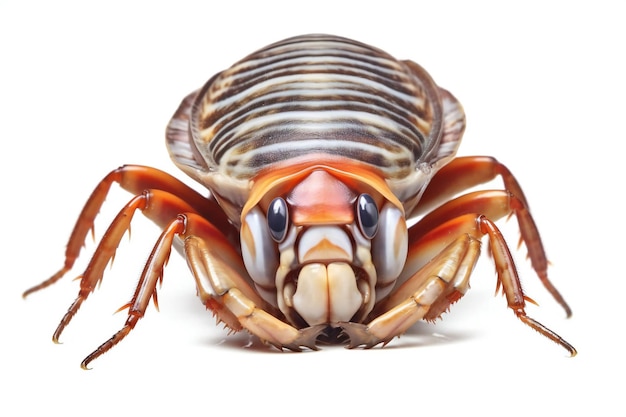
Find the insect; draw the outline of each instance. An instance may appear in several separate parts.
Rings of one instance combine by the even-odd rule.
[[[257,51],[216,76],[183,100],[166,129],[167,148],[176,166],[209,189],[204,196],[168,174],[151,167],[126,165],[112,171],[98,184],[84,206],[69,239],[63,267],[49,279],[23,293],[24,297],[57,281],[71,269],[113,182],[134,195],[110,224],[80,280],[80,292],[52,336],[55,342],[103,277],[103,272],[138,210],[163,229],[145,265],[131,301],[123,307],[128,314],[125,326],[83,360],[83,368],[124,339],[142,318],[152,298],[157,304],[157,287],[173,246],[185,256],[202,303],[233,331],[245,329],[268,344],[287,350],[315,349],[319,341],[345,343],[350,347],[384,345],[420,320],[435,320],[466,293],[484,236],[497,270],[497,289],[504,293],[508,306],[522,322],[575,355],[577,350],[561,337],[526,314],[525,305],[533,301],[524,294],[508,245],[494,222],[510,215],[516,216],[532,266],[545,287],[570,316],[570,308],[548,278],[546,254],[522,189],[509,170],[492,157],[455,157],[465,126],[465,115],[459,102],[447,91],[437,86],[424,69],[410,61],[400,61],[376,48],[334,35],[305,35],[284,40]],[[469,188],[501,176],[504,189],[467,192]]]

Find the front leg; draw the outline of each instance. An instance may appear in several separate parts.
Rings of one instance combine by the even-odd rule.
[[[351,347],[362,345],[370,347],[380,343],[387,343],[393,338],[403,333],[412,325],[421,319],[434,320],[447,310],[449,306],[463,296],[469,287],[469,278],[480,253],[480,240],[486,234],[489,238],[489,249],[494,259],[498,280],[497,288],[502,290],[506,297],[508,305],[521,321],[541,334],[565,348],[573,356],[577,354],[575,348],[558,335],[540,323],[526,315],[525,306],[527,301],[533,302],[524,295],[513,260],[505,240],[493,222],[482,215],[468,214],[451,220],[435,228],[418,241],[411,245],[409,259],[433,247],[440,247],[450,240],[450,236],[458,236],[430,261],[414,274],[377,307],[373,315],[374,319],[366,325],[351,323],[341,323],[351,340]]]
[[[355,323],[341,323],[341,326],[350,338],[350,348],[362,345],[369,348],[381,343],[386,344],[395,337],[402,334],[418,321],[427,318],[444,306],[448,306],[463,296],[469,286],[469,278],[480,253],[480,241],[467,233],[462,233],[451,243],[427,264],[383,301],[369,316],[375,318],[366,325]],[[460,230],[456,229],[457,235]]]
[[[316,350],[315,342],[317,337],[324,329],[324,325],[298,329],[281,320],[282,314],[279,310],[264,301],[252,287],[240,254],[224,239],[211,230],[212,225],[198,215],[188,215],[185,230],[180,232],[180,236],[184,238],[185,256],[195,279],[199,296],[204,305],[231,329],[237,331],[244,328],[264,341],[280,349],[285,348],[298,351],[305,347]]]

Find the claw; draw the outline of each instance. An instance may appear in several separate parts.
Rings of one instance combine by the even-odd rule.
[[[293,342],[288,345],[284,345],[283,347],[294,351],[301,351],[302,346],[315,351],[320,349],[316,345],[316,341],[318,337],[327,326],[324,324],[319,324],[317,325],[301,329],[298,332],[298,336]]]
[[[295,352],[301,352],[303,347],[316,351],[320,349],[316,345],[317,338],[327,326],[323,324],[312,326],[298,330],[298,336],[290,343],[283,344],[266,341],[268,343],[282,351],[286,349]]]
[[[345,334],[348,336],[350,341],[347,348],[352,349],[363,345],[366,348],[371,348],[380,343],[386,344],[389,341],[383,341],[369,332],[368,326],[360,323],[348,322],[340,322],[339,324]]]

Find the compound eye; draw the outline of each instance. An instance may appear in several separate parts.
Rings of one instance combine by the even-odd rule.
[[[368,194],[361,194],[357,201],[357,217],[360,228],[362,232],[368,239],[372,239],[377,234],[379,219],[379,211],[373,198]]]
[[[287,234],[288,220],[288,211],[286,202],[283,198],[277,197],[270,203],[267,214],[267,223],[272,239],[278,243],[282,242]]]

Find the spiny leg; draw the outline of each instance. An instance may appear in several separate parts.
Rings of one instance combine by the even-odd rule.
[[[158,308],[158,303],[156,287],[158,282],[162,282],[163,276],[163,269],[169,258],[174,238],[176,234],[176,230],[179,226],[175,220],[163,232],[154,246],[144,268],[131,301],[127,304],[121,307],[118,311],[128,308],[128,316],[125,325],[115,334],[84,359],[80,366],[84,369],[88,369],[89,363],[108,351],[127,336],[137,323],[144,315],[150,300],[154,301],[156,307]]]
[[[192,212],[193,208],[184,201],[169,193],[159,190],[146,190],[141,194],[132,198],[120,211],[108,228],[98,245],[94,254],[84,272],[80,277],[80,287],[78,296],[62,319],[53,336],[53,341],[57,343],[64,329],[70,322],[82,304],[95,289],[102,278],[106,266],[114,256],[117,248],[123,236],[129,229],[132,218],[137,210],[141,210],[144,215],[158,224],[165,224],[181,212]]]
[[[144,315],[151,298],[158,309],[158,300],[156,287],[157,283],[162,283],[164,266],[166,265],[171,253],[171,248],[173,244],[173,240],[180,228],[184,228],[184,222],[179,221],[179,217],[175,215],[176,220],[172,221],[164,230],[154,246],[148,259],[145,265],[133,296],[130,302],[120,308],[118,311],[128,309],[128,316],[125,325],[115,334],[84,359],[80,366],[84,369],[87,369],[90,362],[107,352],[114,346],[126,337]]]
[[[453,196],[462,192],[472,187],[489,181],[500,175],[503,178],[505,193],[498,196],[485,194],[476,199],[474,194],[470,197],[455,200],[456,204],[445,203],[442,207],[447,206],[446,212],[449,218],[466,213],[481,213],[493,220],[506,216],[515,215],[519,225],[521,234],[519,244],[524,243],[527,249],[531,264],[544,286],[558,303],[562,306],[569,318],[572,314],[571,309],[560,293],[548,278],[547,268],[549,264],[538,229],[530,212],[528,204],[520,185],[508,168],[491,157],[474,156],[457,158],[444,167],[433,177],[414,212],[409,215],[414,216],[427,212]],[[443,213],[436,214],[440,225]],[[429,219],[422,227],[427,227],[433,223]],[[489,213],[495,212],[500,214],[494,216]],[[431,213],[438,213],[438,208]],[[427,217],[433,217],[430,213]]]
[[[90,362],[104,354],[126,337],[144,315],[150,300],[157,302],[157,283],[162,281],[164,267],[170,255],[173,242],[176,236],[183,239],[187,261],[196,281],[198,294],[205,306],[212,311],[231,329],[235,331],[245,328],[262,339],[280,348],[299,350],[301,345],[315,349],[315,339],[324,327],[298,330],[276,318],[258,306],[271,309],[256,293],[247,281],[245,269],[238,253],[219,230],[204,218],[193,213],[184,213],[179,215],[166,227],[156,243],[145,266],[133,297],[131,301],[120,309],[128,308],[128,316],[125,325],[115,334],[84,359],[81,366],[86,369]]]
[[[560,345],[568,351],[573,358],[577,353],[576,349],[557,334],[532,318],[527,316],[524,309],[526,300],[535,303],[524,295],[514,262],[507,244],[497,226],[486,218],[481,216],[480,227],[482,233],[489,236],[490,251],[493,255],[498,277],[498,289],[501,285],[502,291],[506,297],[509,308],[511,308],[519,319],[524,323],[549,339]]]
[[[526,315],[525,306],[527,301],[533,301],[524,295],[513,259],[502,235],[493,222],[482,215],[467,214],[451,220],[435,228],[421,239],[412,243],[409,249],[409,258],[435,247],[444,247],[436,256],[407,280],[381,304],[380,309],[385,311],[366,325],[351,323],[342,324],[351,339],[351,347],[362,345],[370,347],[380,343],[386,343],[421,319],[432,320],[447,310],[451,304],[461,298],[469,286],[469,277],[479,255],[479,241],[486,234],[489,238],[489,249],[495,261],[498,282],[497,288],[502,290],[506,297],[508,306],[522,322],[567,350],[571,356],[577,355],[575,348],[558,335],[540,323]],[[450,236],[458,236],[450,243]]]
[[[499,253],[507,253],[501,257],[507,262],[511,258],[509,249],[500,232],[492,221],[515,214],[519,217],[526,217],[534,225],[527,209],[524,205],[524,201],[519,199],[516,195],[504,190],[485,190],[463,195],[442,205],[424,217],[409,230],[409,241],[412,242],[404,271],[399,280],[403,282],[445,247],[449,243],[448,232],[440,226],[445,223],[452,224],[454,219],[467,214],[474,217],[476,213],[484,214],[486,218],[493,227],[493,235],[498,235],[497,239],[490,239],[490,244],[494,245],[497,241],[503,247],[498,251],[490,250],[494,257]],[[570,351],[571,346],[557,335],[524,314],[517,316],[529,326],[532,322],[536,328],[544,328],[540,332],[565,347],[574,355],[575,351]],[[550,292],[565,309],[569,316],[571,311],[558,292],[548,280],[541,280],[548,289],[553,288]],[[508,288],[520,287],[517,272],[511,260],[512,271],[506,273],[514,277],[517,284]],[[445,311],[443,309],[431,309],[426,319],[433,319]],[[545,255],[542,249],[540,254],[545,262]],[[507,293],[507,300],[513,297],[511,293]],[[498,290],[503,280],[498,279]],[[464,232],[472,234],[472,230],[464,230]],[[483,158],[490,162],[493,158]],[[501,264],[496,263],[496,269]],[[539,240],[538,232],[536,239]]]
[[[135,165],[124,165],[112,171],[100,181],[86,202],[77,220],[66,246],[65,259],[63,267],[48,279],[24,292],[23,297],[47,287],[62,278],[73,266],[77,258],[89,232],[93,233],[94,221],[113,183],[117,183],[124,189],[135,195],[141,194],[146,189],[157,189],[176,195],[183,200],[197,212],[209,216],[224,229],[224,233],[232,232],[228,220],[213,198],[203,196],[177,179],[162,171],[150,167]]]
[[[465,214],[481,214],[493,221],[509,216],[515,212],[516,208],[520,207],[521,201],[515,196],[505,190],[482,190],[463,195],[449,201],[427,214],[409,229],[409,242],[415,243],[424,240],[424,236],[436,229],[443,224]],[[447,243],[431,244],[424,248],[419,252],[414,252],[414,255],[407,258],[407,262],[399,279],[400,283],[410,276],[429,260],[441,251]]]
[[[297,351],[304,347],[314,350],[317,337],[324,329],[324,325],[314,326],[302,329],[298,329],[279,319],[282,314],[274,307],[264,301],[253,288],[240,255],[232,246],[211,231],[210,225],[203,219],[189,214],[184,242],[186,259],[196,281],[199,296],[204,305],[231,329],[237,331],[244,328],[264,341],[280,349],[284,348]]]
[[[452,227],[447,230],[454,233],[457,238],[444,247],[440,252],[403,284],[382,301],[370,315],[373,319],[366,325],[355,323],[341,323],[341,326],[350,338],[350,348],[362,345],[368,348],[380,343],[386,344],[395,337],[402,334],[417,321],[427,318],[431,311],[445,309],[452,303],[460,299],[469,286],[469,277],[480,253],[480,241],[467,233],[458,234],[460,230],[449,230],[456,228]]]

